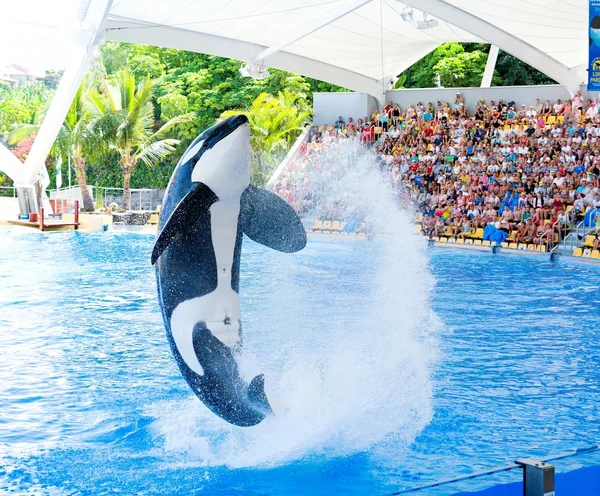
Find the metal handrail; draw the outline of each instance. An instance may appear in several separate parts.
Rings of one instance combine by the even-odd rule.
[[[594,228],[593,227],[586,231],[585,227],[585,219],[577,224],[565,238],[562,242],[562,247],[560,242],[550,251],[551,255],[559,252],[563,254],[571,254],[575,248],[579,245],[579,239],[581,238]],[[568,214],[569,216],[569,224],[572,225],[575,223],[577,216],[575,209],[571,209]],[[598,212],[598,208],[593,208],[591,212]]]
[[[505,466],[497,467],[487,470],[477,472],[467,475],[439,481],[433,483],[395,492],[388,495],[393,496],[418,492],[424,490],[447,485],[467,480],[479,478],[484,476],[491,475],[512,470],[516,468],[522,468],[522,464],[512,463]],[[537,459],[541,462],[549,462],[590,453],[600,450],[600,445],[593,445],[587,447],[575,449],[546,457]]]

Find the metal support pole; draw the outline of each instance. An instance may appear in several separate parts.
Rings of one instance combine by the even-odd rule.
[[[94,48],[98,40],[98,35],[103,32],[106,18],[112,4],[112,0],[82,0],[82,7],[85,7],[85,17],[80,19],[81,26],[78,34],[81,39],[80,45],[75,50],[70,61],[61,79],[50,106],[44,118],[30,152],[24,164],[24,168],[30,183],[35,183],[38,173],[44,165],[49,152],[57,136],[73,100],[75,94],[85,74],[88,63],[92,56]]]
[[[521,459],[514,462],[523,468],[523,496],[555,496],[555,467],[542,461],[533,459]]]
[[[44,208],[42,205],[39,210],[39,228],[42,232],[44,229]]]
[[[495,45],[491,44],[489,52],[481,84],[481,88],[487,88],[491,87],[492,80],[494,71],[496,65],[499,52],[499,48]]]

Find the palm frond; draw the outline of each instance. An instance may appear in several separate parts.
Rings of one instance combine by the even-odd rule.
[[[136,162],[140,161],[151,167],[155,166],[157,164],[163,159],[175,150],[176,146],[181,142],[175,139],[163,139],[165,140],[156,141],[145,147],[140,153],[135,156]]]

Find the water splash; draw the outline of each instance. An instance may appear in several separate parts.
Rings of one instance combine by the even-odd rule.
[[[277,414],[252,429],[233,427],[211,414],[194,399],[162,402],[152,406],[149,415],[158,417],[152,427],[155,436],[164,438],[164,450],[173,455],[180,454],[182,463],[196,465],[226,465],[232,467],[270,466],[285,464],[313,456],[341,457],[367,451],[383,443],[394,443],[398,449],[408,446],[432,418],[433,384],[430,375],[437,359],[437,338],[442,326],[431,308],[429,298],[434,282],[428,270],[423,241],[414,237],[409,213],[400,209],[388,172],[381,171],[374,154],[357,143],[348,142],[319,156],[319,169],[311,176],[313,192],[318,192],[321,208],[331,210],[332,204],[345,215],[358,212],[366,218],[375,232],[389,234],[372,241],[338,239],[337,244],[348,243],[347,248],[367,253],[371,270],[368,280],[353,280],[351,271],[332,268],[338,285],[358,285],[363,292],[350,292],[344,297],[353,298],[354,314],[341,319],[335,315],[336,295],[332,294],[331,313],[313,313],[309,304],[311,287],[294,287],[287,295],[275,294],[269,297],[268,305],[282,321],[291,316],[284,339],[279,338],[272,349],[264,342],[260,350],[251,350],[242,360],[242,369],[247,378],[262,370],[267,377],[266,390]],[[266,318],[260,325],[269,326],[275,320]],[[252,326],[245,326],[245,333],[253,333]],[[280,332],[274,328],[265,333]],[[242,302],[246,294],[242,286]]]

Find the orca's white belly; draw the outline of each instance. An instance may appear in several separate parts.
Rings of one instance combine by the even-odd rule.
[[[204,322],[212,334],[228,347],[232,348],[239,344],[240,338],[240,321],[239,294],[232,289],[232,269],[233,265],[240,207],[239,199],[236,201],[219,201],[210,206],[212,239],[218,275],[218,281],[217,288],[209,294],[182,302],[174,310],[170,321],[172,335],[177,348],[187,366],[199,375],[203,375],[203,370],[197,358],[193,348],[193,328],[200,321]]]

